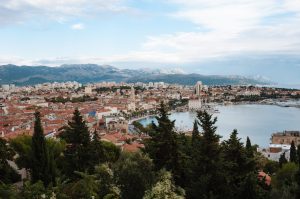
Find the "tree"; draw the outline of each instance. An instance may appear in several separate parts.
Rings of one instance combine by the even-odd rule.
[[[197,117],[200,125],[202,129],[201,140],[200,145],[192,150],[196,151],[192,154],[191,161],[191,177],[190,175],[191,182],[187,189],[187,194],[188,198],[207,198],[212,195],[216,196],[222,192],[223,197],[226,194],[227,188],[225,184],[226,183],[222,169],[223,167],[222,159],[221,154],[221,148],[219,142],[220,136],[215,133],[217,128],[214,124],[217,122],[217,118],[213,118],[213,116],[209,114],[205,111],[201,111],[197,113]]]
[[[249,199],[258,199],[258,196],[255,184],[256,180],[254,176],[253,178],[253,175],[248,175],[244,182],[242,184],[241,189],[239,194],[240,198]]]
[[[108,199],[119,199],[120,197],[120,191],[119,187],[116,186],[115,181],[114,173],[107,163],[106,163],[104,164],[103,164],[96,166],[95,171],[96,180],[97,180],[99,185],[98,188],[98,194],[99,198]]]
[[[195,145],[198,140],[199,142],[200,133],[198,129],[198,121],[195,119],[193,126],[192,137],[192,146],[193,146]]]
[[[152,186],[154,179],[154,166],[151,159],[147,156],[143,154],[138,152],[139,153],[123,153],[119,160],[115,163],[114,169],[115,177],[118,185],[120,185],[121,193],[121,199],[139,199],[143,197],[146,190]]]
[[[93,136],[93,140],[91,142],[89,152],[90,150],[91,156],[91,163],[90,170],[93,170],[94,165],[98,165],[105,162],[105,158],[104,149],[102,142],[101,142],[99,137],[96,131],[95,131]]]
[[[297,147],[297,152],[298,162],[299,168],[300,166],[300,143]]]
[[[290,162],[298,163],[297,162],[297,158],[298,160],[297,155],[297,151],[295,146],[294,141],[292,141],[290,149]]]
[[[177,135],[174,129],[175,121],[171,121],[168,116],[169,116],[167,109],[163,102],[162,102],[158,110],[160,114],[156,117],[158,124],[157,126],[153,121],[151,129],[149,132],[150,139],[145,141],[145,150],[153,160],[155,166],[157,170],[164,168],[173,173],[175,180],[180,178],[180,162],[179,164],[180,153],[178,149]]]
[[[246,151],[248,158],[253,158],[254,157],[253,148],[251,144],[251,142],[248,136],[247,135],[246,146]]]
[[[38,181],[34,183],[30,183],[29,181],[25,181],[23,186],[20,195],[21,193],[21,198],[26,199],[37,199],[46,198],[46,196],[49,196],[43,182],[42,181]]]
[[[263,170],[267,173],[271,175],[275,174],[276,172],[279,168],[279,163],[277,161],[267,160],[267,163],[265,165]]]
[[[256,172],[252,172],[247,175],[245,179],[241,184],[241,187],[235,198],[252,199],[266,199],[270,198],[270,188],[266,185],[264,181],[259,181],[258,177]],[[263,183],[261,186],[260,183]]]
[[[21,135],[17,137],[11,140],[10,139],[10,144],[14,150],[18,155],[18,156],[15,160],[15,161],[19,168],[25,168],[27,171],[31,169],[29,168],[32,168],[32,136],[26,135]]]
[[[67,176],[71,178],[77,178],[79,175],[74,175],[74,171],[79,171],[83,172],[88,169],[94,166],[92,163],[90,150],[91,146],[91,142],[89,130],[78,109],[75,109],[73,116],[71,121],[68,121],[68,125],[63,128],[60,134],[60,138],[66,141],[67,146],[64,152],[65,160],[66,165],[64,167],[64,171]]]
[[[0,181],[0,198],[3,199],[14,199],[18,198],[18,195],[16,189],[13,185],[8,184],[4,184],[4,183]]]
[[[159,180],[150,190],[146,191],[145,196],[144,195],[143,199],[184,199],[185,194],[183,190],[178,187],[176,187],[172,181],[172,176],[170,172],[162,171],[162,172],[161,176]]]
[[[47,147],[42,126],[40,117],[41,117],[39,112],[37,111],[35,114],[34,132],[32,138],[32,156],[31,175],[31,179],[34,184],[40,180],[46,185],[48,185],[51,181],[52,183],[53,176],[52,178],[53,173],[50,173],[49,156],[49,152],[47,149]]]
[[[82,117],[78,109],[75,109],[73,116],[71,121],[68,121],[68,125],[63,128],[61,134],[60,132],[60,137],[65,140],[68,144],[70,144],[74,146],[87,146],[89,145],[91,140],[90,138],[90,134],[87,127],[85,122]]]
[[[285,156],[285,152],[281,154],[279,160],[279,167],[282,168],[282,166],[288,162]]]
[[[1,183],[1,181],[5,183],[14,183],[20,180],[20,175],[8,164],[8,160],[12,161],[15,154],[15,153],[13,150],[7,143],[4,139],[0,138],[0,177],[1,175],[0,181]]]
[[[97,193],[99,184],[97,180],[95,175],[91,175],[86,173],[80,172],[75,171],[75,174],[78,175],[79,179],[78,180],[67,185],[64,191],[66,193],[67,193],[70,198],[84,198],[88,199],[92,198],[97,199],[99,198]]]
[[[282,165],[282,168],[281,168],[277,171],[275,176],[272,179],[272,184],[274,187],[274,189],[278,191],[277,195],[278,194],[277,198],[286,198],[283,196],[289,196],[289,198],[294,198],[290,196],[292,195],[295,196],[295,192],[297,193],[296,189],[297,181],[298,179],[294,177],[297,177],[298,167],[299,166],[292,162],[288,162],[288,163]]]
[[[114,162],[118,160],[121,153],[120,147],[118,147],[114,144],[110,142],[105,141],[101,141],[101,144],[103,148],[104,152],[104,161],[107,162]]]
[[[248,167],[248,162],[246,151],[243,145],[244,144],[240,142],[240,138],[237,137],[238,134],[236,128],[231,134],[229,139],[224,141],[222,144],[223,152],[223,157],[226,161],[224,164],[224,168],[227,173],[227,179],[231,189],[230,194],[233,194],[233,196],[237,193],[242,183],[253,170],[253,169]]]

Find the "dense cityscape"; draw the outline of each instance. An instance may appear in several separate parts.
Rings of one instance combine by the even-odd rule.
[[[203,193],[192,191],[185,181],[186,172],[192,172],[192,168],[180,171],[170,165],[167,158],[164,164],[153,150],[175,150],[165,146],[155,146],[162,142],[167,142],[170,137],[165,140],[154,140],[165,133],[172,133],[178,146],[183,142],[191,143],[184,147],[192,147],[192,153],[184,149],[187,156],[193,156],[193,151],[197,151],[195,140],[203,141],[205,134],[210,132],[207,128],[211,128],[212,133],[216,133],[215,121],[212,116],[219,111],[215,105],[232,106],[240,104],[264,104],[283,107],[291,107],[300,108],[297,102],[300,97],[300,90],[257,86],[206,86],[200,80],[193,86],[189,86],[159,82],[140,83],[130,84],[126,83],[104,82],[83,85],[77,82],[48,83],[19,87],[12,85],[2,85],[1,89],[0,104],[0,122],[1,142],[10,144],[2,145],[3,154],[10,150],[15,156],[10,156],[9,161],[2,166],[1,173],[6,178],[4,182],[15,182],[17,189],[26,189],[25,185],[29,179],[33,180],[35,173],[33,166],[26,162],[33,158],[25,148],[32,136],[32,143],[39,130],[46,141],[56,145],[51,150],[61,151],[52,161],[56,162],[54,170],[60,170],[57,174],[55,171],[45,184],[44,174],[33,182],[37,183],[41,180],[45,187],[38,193],[48,198],[61,198],[60,192],[53,191],[59,174],[64,179],[77,179],[73,185],[79,186],[80,179],[87,180],[88,175],[96,171],[92,168],[97,165],[104,169],[102,163],[119,164],[125,164],[127,157],[131,161],[153,161],[153,167],[165,168],[172,173],[164,173],[166,180],[173,179],[178,187],[170,198],[198,198]],[[298,162],[296,146],[300,144],[300,131],[291,131],[287,130],[283,132],[270,132],[271,141],[267,149],[256,145],[252,146],[249,158],[256,157],[251,168],[258,171],[258,183],[265,182],[259,189],[251,190],[257,196],[249,198],[273,198],[280,195],[278,178],[275,174],[283,169],[296,169],[293,164],[289,163],[284,167],[285,162]],[[86,153],[95,153],[94,161],[86,159],[87,163],[95,166],[74,166],[75,168],[65,171],[57,161],[63,160],[68,162],[67,154],[70,146],[75,144],[72,136],[76,136],[75,132],[85,132],[86,139],[90,140],[92,149],[86,149]],[[167,112],[198,112],[193,129],[177,129],[169,118]],[[146,198],[155,193],[141,191],[140,195],[134,196],[130,193],[122,193],[123,189],[120,183],[119,193],[105,193],[113,198]],[[220,149],[227,151],[222,147],[236,147],[234,143],[241,146],[234,150],[242,150],[243,144],[239,140],[237,131],[233,131],[228,141],[221,141]],[[106,196],[88,192],[78,193],[73,194],[66,192],[66,197],[75,198],[106,198]],[[156,117],[157,124],[142,125],[139,120],[150,117]],[[284,194],[291,197],[296,193],[296,188],[287,186]],[[37,197],[30,190],[27,197],[23,192],[19,194],[25,198]],[[247,146],[245,150],[249,150],[251,140],[247,137]],[[218,145],[220,137],[216,134],[214,143]],[[130,183],[125,186],[138,186],[132,182],[122,182]],[[153,133],[153,131],[163,131],[161,135]],[[43,189],[50,191],[50,195],[43,193]],[[88,173],[74,175],[78,171]],[[73,165],[80,163],[73,159]],[[242,184],[238,184],[238,189],[242,189]],[[163,152],[162,157],[170,155]],[[198,124],[204,131],[198,130]],[[151,159],[144,157],[147,153]],[[161,130],[165,124],[167,129]],[[178,192],[179,187],[185,189]],[[232,190],[236,195],[238,190]],[[271,190],[271,183],[275,186]],[[38,186],[36,183],[29,186]],[[235,197],[228,193],[230,198]],[[33,187],[26,187],[30,189],[36,189]],[[269,139],[264,141],[269,144]],[[81,127],[85,130],[77,130]],[[75,146],[72,150],[78,150]],[[240,151],[236,153],[244,153]]]

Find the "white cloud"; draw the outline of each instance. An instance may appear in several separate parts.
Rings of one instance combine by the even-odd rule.
[[[0,24],[19,23],[32,19],[35,20],[47,19],[56,20],[60,22],[69,20],[73,18],[80,17],[94,16],[103,13],[110,12],[117,13],[124,12],[128,12],[130,9],[124,5],[124,0],[64,0],[2,0],[0,6]]]
[[[76,30],[83,30],[85,28],[84,24],[80,23],[76,23],[78,24],[73,24],[71,27],[71,29]]]
[[[224,57],[239,54],[259,53],[272,54],[282,53],[291,54],[300,54],[300,0],[243,0],[167,0],[168,3],[176,5],[177,10],[171,13],[167,13],[167,16],[177,20],[186,21],[195,25],[195,30],[188,32],[176,32],[165,35],[150,35],[142,45],[142,49],[119,55],[114,55],[103,57],[100,55],[96,57],[82,56],[78,58],[65,57],[63,58],[48,58],[44,60],[35,60],[30,62],[35,63],[53,63],[58,64],[71,62],[76,63],[88,62],[99,63],[122,62],[152,62],[181,63],[201,61],[209,58]],[[124,4],[124,0],[24,0],[2,0],[0,7],[0,23],[18,22],[36,16],[41,16],[63,22],[71,18],[75,18],[85,16],[93,16],[105,12],[126,12],[131,9]],[[71,26],[74,30],[83,29],[84,25],[79,23]],[[159,4],[162,1],[157,0]]]
[[[147,41],[143,45],[146,50],[160,52],[162,58],[166,53],[170,53],[174,56],[174,60],[179,60],[183,62],[194,61],[199,61],[204,59],[237,54],[250,53],[265,53],[270,54],[279,53],[300,54],[300,1],[292,0],[284,0],[280,1],[270,0],[195,0],[169,0],[168,2],[179,5],[177,11],[168,15],[179,20],[185,20],[195,24],[199,31],[187,32],[181,32],[165,35],[149,36]]]

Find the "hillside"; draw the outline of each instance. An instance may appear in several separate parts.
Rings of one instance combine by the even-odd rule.
[[[39,83],[52,82],[77,81],[81,83],[89,83],[105,81],[126,82],[158,82],[175,83],[188,85],[192,85],[197,81],[202,81],[205,85],[251,84],[267,84],[263,81],[239,76],[208,76],[197,74],[167,74],[159,71],[143,70],[117,69],[117,67],[92,64],[75,64],[73,65],[63,65],[58,67],[38,66],[28,66],[6,65],[0,66],[0,84],[30,85]]]

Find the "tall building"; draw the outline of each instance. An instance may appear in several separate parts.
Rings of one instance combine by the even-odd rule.
[[[133,86],[131,86],[131,93],[130,97],[132,102],[136,101],[135,100],[135,90]]]
[[[201,92],[203,89],[203,85],[201,81],[198,81],[195,86],[195,94],[198,96],[200,96]]]

